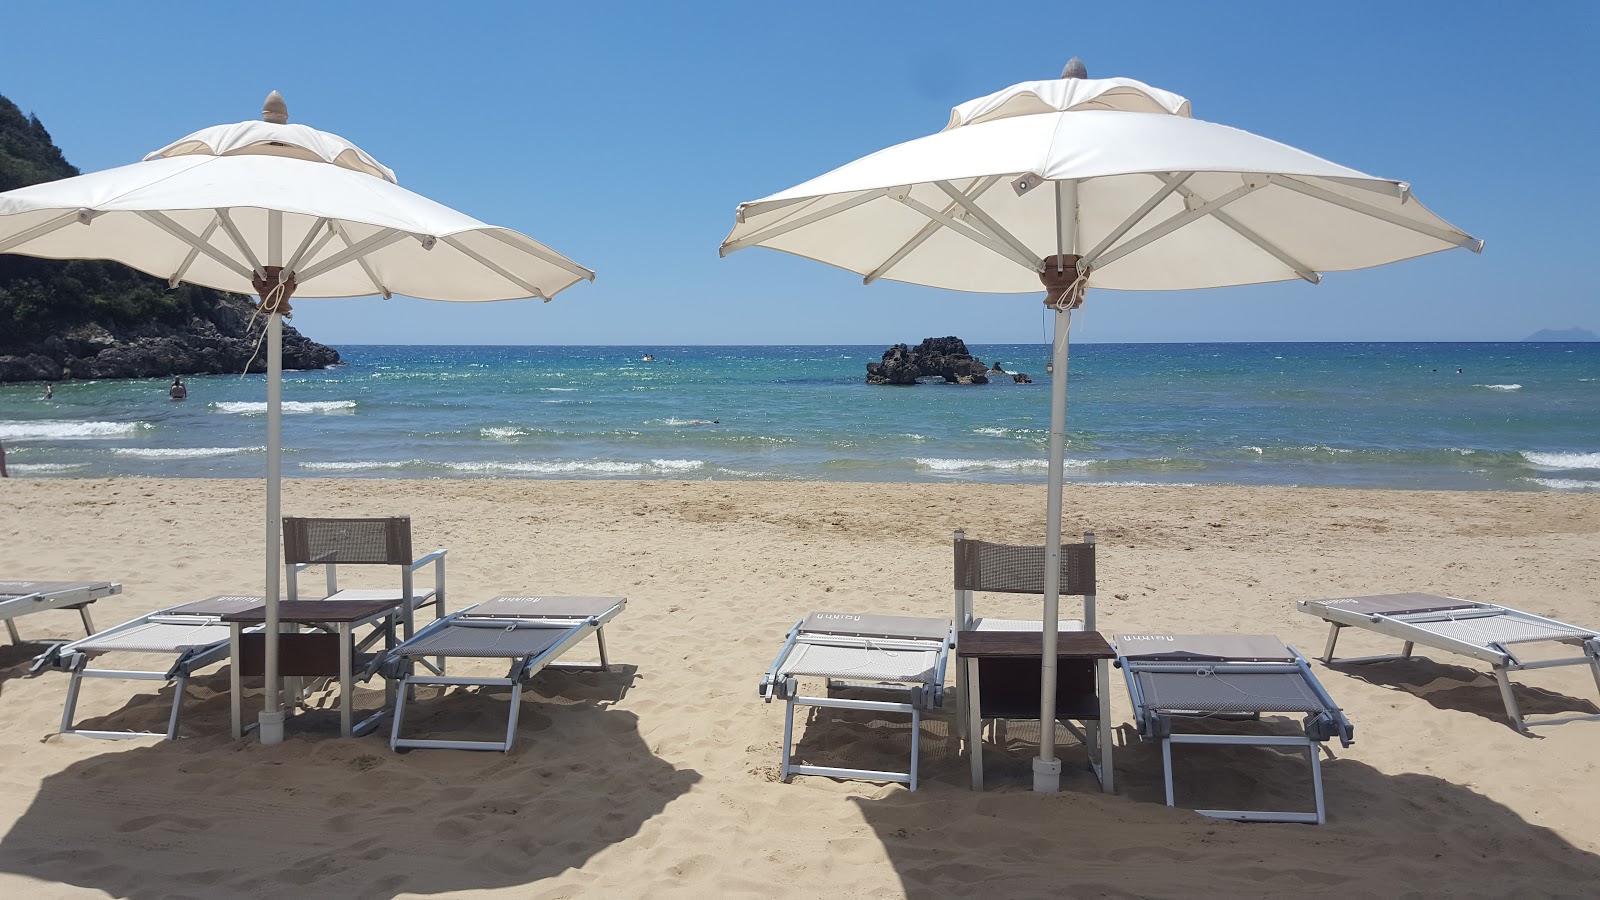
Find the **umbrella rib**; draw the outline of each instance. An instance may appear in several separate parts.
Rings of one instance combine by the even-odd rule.
[[[1321,275],[1276,245],[1225,212],[1218,211],[1212,214],[1215,219],[1282,263],[1302,279],[1314,284],[1320,283]],[[1181,192],[1186,199],[1192,196],[1196,196],[1192,190],[1183,189]]]
[[[938,211],[908,195],[896,199],[907,207],[941,224],[955,232],[1034,272],[1040,271],[1040,262],[1028,256],[1023,255],[1006,243]]]
[[[934,184],[952,199],[953,204],[961,208],[988,228],[992,235],[1003,241],[1025,258],[1030,258],[1035,255],[1031,248],[1002,226],[992,217],[973,202],[984,192],[980,190],[971,198],[958,190],[947,181],[939,181]]]
[[[79,210],[72,210],[24,231],[4,240],[0,240],[0,252],[6,252],[17,246],[51,233],[77,221],[80,214]]]
[[[833,215],[847,211],[868,202],[887,196],[889,188],[876,188],[864,192],[856,196],[800,217],[784,222],[778,223],[768,228],[738,240],[726,242],[719,248],[719,255],[725,257],[731,253],[787,233]]]
[[[191,247],[181,264],[168,278],[169,289],[176,289],[186,273],[198,256],[200,251],[196,247]],[[221,222],[218,218],[214,217],[198,237],[203,242],[209,242],[210,238]]]
[[[344,265],[352,260],[377,251],[406,237],[408,233],[394,229],[384,229],[320,262],[314,264],[296,275],[301,286],[312,279]]]
[[[1297,193],[1317,199],[1399,226],[1453,245],[1481,252],[1483,247],[1483,242],[1453,228],[1441,228],[1427,223],[1414,221],[1385,209],[1343,196],[1325,188],[1290,177],[1275,174],[1269,176],[1269,182]]]
[[[293,273],[304,259],[308,258],[308,253],[314,252],[311,248],[312,243],[320,231],[328,225],[329,221],[327,217],[320,217],[312,225],[305,235],[294,253],[284,267],[286,271]],[[324,241],[329,237],[325,234]],[[318,244],[317,250],[323,245]]]
[[[356,261],[366,276],[372,284],[385,299],[392,299],[392,292],[387,289],[377,277],[364,256],[357,256]],[[354,243],[342,223],[336,221],[331,223],[332,228],[347,247],[353,247]]]
[[[220,219],[223,230],[245,258],[257,277],[265,281],[266,277],[264,268],[243,236],[236,226],[225,208],[219,208],[214,211]]]
[[[519,233],[498,229],[494,229],[481,232],[515,249],[520,250],[587,280],[592,282],[595,277],[595,272],[575,262]],[[518,242],[513,235],[529,243]]]
[[[935,221],[926,223],[914,236],[899,248],[877,267],[865,275],[863,283],[870,284],[883,277],[942,227],[941,223]],[[979,182],[967,196],[975,199],[983,194],[1001,178],[991,175]]]
[[[135,213],[189,246],[198,250],[210,258],[249,281],[255,277],[255,273],[179,224],[160,211],[146,210]]]
[[[1194,173],[1186,172],[1181,174],[1156,175],[1162,182],[1162,187],[1157,191],[1101,241],[1084,258],[1090,265],[1094,265],[1099,256],[1124,236],[1170,195],[1181,187]]]
[[[532,296],[548,302],[550,298],[539,288],[513,274],[486,257],[469,248],[454,236],[444,236],[442,240],[476,262],[526,291]]]
[[[1155,241],[1215,212],[1238,199],[1266,186],[1264,181],[1260,183],[1247,183],[1195,209],[1188,209],[1172,216],[1104,254],[1096,262],[1097,268],[1102,268]]]

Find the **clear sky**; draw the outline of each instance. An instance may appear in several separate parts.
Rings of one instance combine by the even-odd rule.
[[[1019,81],[1056,77],[1067,57],[1081,55],[1093,77],[1130,76],[1190,97],[1196,117],[1245,128],[1380,177],[1409,181],[1428,207],[1489,244],[1481,257],[1459,250],[1323,281],[1165,294],[1094,291],[1073,335],[1087,341],[1519,339],[1542,327],[1600,327],[1597,291],[1600,113],[1592,67],[1600,37],[1600,3],[1375,3],[948,3],[944,2],[666,3],[77,3],[8,4],[0,13],[0,92],[39,116],[72,162],[85,171],[123,164],[205,125],[255,118],[269,89],[285,94],[292,119],[344,135],[397,171],[401,184],[485,221],[524,231],[599,272],[554,300],[471,305],[396,299],[309,300],[297,304],[294,325],[325,343],[691,344],[696,343],[891,343],[953,333],[975,343],[1043,340],[1042,308],[1035,296],[962,294],[884,282],[865,287],[853,274],[762,248],[717,257],[738,202],[767,195],[885,146],[939,130],[952,105]]]

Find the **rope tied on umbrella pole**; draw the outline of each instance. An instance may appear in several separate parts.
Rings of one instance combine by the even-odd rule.
[[[1068,311],[1082,307],[1088,285],[1090,271],[1088,265],[1081,263],[1081,257],[1074,254],[1062,254],[1043,258],[1040,279],[1047,292],[1044,302],[1047,307],[1060,311]]]
[[[266,277],[259,275],[252,277],[252,284],[260,297],[260,301],[252,314],[246,332],[253,326],[258,316],[277,314],[287,317],[292,315],[292,308],[288,302],[297,287],[296,276],[291,272],[287,277],[283,277],[283,268],[278,266],[265,266],[262,270]],[[250,358],[241,374],[241,379],[248,374],[267,336],[267,328],[263,329],[256,342]]]

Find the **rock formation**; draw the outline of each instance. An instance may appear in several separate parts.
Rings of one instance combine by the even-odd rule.
[[[988,367],[979,359],[971,355],[965,343],[959,338],[951,336],[940,338],[926,338],[913,349],[904,343],[895,345],[884,352],[881,362],[868,364],[866,383],[872,384],[912,385],[922,377],[940,376],[947,384],[988,384]]]

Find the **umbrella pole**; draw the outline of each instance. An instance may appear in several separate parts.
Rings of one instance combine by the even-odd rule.
[[[264,707],[258,718],[262,745],[272,746],[283,742],[285,713],[281,707],[281,692],[279,656],[279,613],[281,537],[282,318],[289,309],[288,299],[295,287],[293,275],[280,281],[281,268],[266,267],[267,279],[257,279],[255,283],[267,315],[267,469],[265,587],[265,694]]]
[[[1055,755],[1055,740],[1062,521],[1062,496],[1064,481],[1065,420],[1071,311],[1082,295],[1072,290],[1078,279],[1078,256],[1062,254],[1045,260],[1041,278],[1047,289],[1046,306],[1054,310],[1051,392],[1051,420],[1049,441],[1047,515],[1043,588],[1040,720],[1041,728],[1039,756],[1033,762],[1033,786],[1036,793],[1055,793],[1059,791],[1061,764]]]

